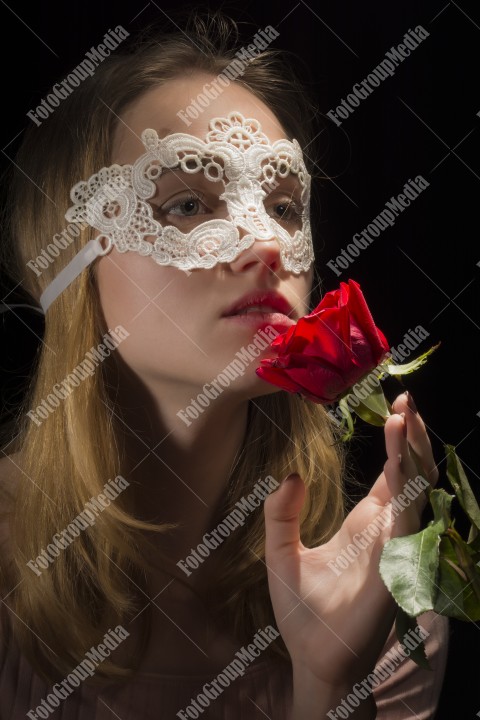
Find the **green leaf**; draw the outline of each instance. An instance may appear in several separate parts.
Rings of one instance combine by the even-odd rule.
[[[417,358],[408,363],[397,365],[394,364],[387,359],[383,364],[387,373],[391,375],[402,375],[409,374],[418,369],[426,363],[428,357],[442,344],[439,342]]]
[[[473,538],[472,540],[469,536],[468,544],[470,548],[478,553],[480,553],[480,533]],[[474,526],[471,526],[470,530],[472,531],[474,528]]]
[[[448,495],[444,490],[433,490],[430,494],[430,500],[434,513],[434,518],[425,529],[415,534],[392,539],[385,544],[382,552],[379,569],[382,579],[397,603],[409,616],[416,617],[422,613],[433,609],[437,592],[436,579],[439,561],[440,535],[448,528],[450,520],[449,511],[453,496]]]
[[[429,500],[433,510],[434,516],[433,520],[429,523],[428,527],[437,527],[439,534],[445,532],[451,523],[451,517],[450,513],[452,500],[454,499],[454,496],[449,494],[443,489],[433,489],[429,495]]]
[[[353,412],[363,419],[367,423],[378,426],[383,426],[390,413],[389,407],[381,386],[371,388],[362,386],[362,379],[358,384],[361,390],[366,392],[365,398],[361,400],[354,392],[350,392],[339,401],[344,411],[348,410],[349,414]]]
[[[363,399],[361,400],[361,404],[369,409],[374,413],[386,419],[390,414],[384,394],[383,389],[379,383],[378,387],[374,387],[372,391]],[[361,380],[359,384],[361,384]]]
[[[480,529],[480,509],[474,494],[471,488],[459,458],[456,453],[454,445],[445,445],[447,461],[447,476],[463,509],[469,518],[476,530],[468,540],[473,540]]]
[[[350,440],[354,433],[354,424],[352,416],[345,398],[342,398],[339,402],[339,406],[342,410],[343,418],[341,425],[343,428],[347,423],[348,430],[342,435],[341,440],[345,442]]]
[[[448,535],[441,538],[439,570],[437,580],[439,588],[434,607],[434,612],[464,621],[480,621],[480,601],[475,592],[471,582],[460,565],[452,540]],[[466,543],[463,543],[465,552],[471,556],[473,560],[477,556]],[[480,570],[476,564],[472,563],[472,567],[480,583]]]
[[[435,584],[438,561],[440,539],[435,529],[430,527],[416,534],[400,538],[394,538],[386,543],[382,552],[380,564],[380,574],[385,584],[399,606],[408,614],[415,617],[424,612],[433,609],[435,597]]]
[[[415,617],[409,616],[400,606],[397,611],[395,623],[397,638],[403,647],[408,649],[410,658],[419,666],[425,669],[432,670],[426,654],[424,642],[421,637]],[[405,645],[405,636],[418,643],[416,647],[412,650]]]
[[[358,406],[353,411],[362,419],[369,424],[376,426],[384,426],[386,418],[373,411],[369,408],[361,401]]]

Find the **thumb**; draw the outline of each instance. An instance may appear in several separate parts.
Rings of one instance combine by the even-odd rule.
[[[280,488],[266,498],[264,505],[265,521],[265,550],[266,558],[271,560],[275,555],[289,553],[297,550],[302,546],[300,538],[299,516],[304,502],[306,492],[304,482],[298,474],[291,474],[281,483]]]

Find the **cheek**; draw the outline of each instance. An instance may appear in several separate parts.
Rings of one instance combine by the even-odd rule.
[[[120,253],[113,251],[101,259],[96,266],[96,278],[102,313],[106,328],[112,329],[120,325],[128,332],[128,337],[117,349],[118,354],[128,366],[141,374],[156,371],[165,372],[174,361],[177,365],[184,342],[182,331],[189,337],[195,333],[190,299],[189,277],[183,272],[173,267],[162,267],[149,257],[143,257],[133,252]]]
[[[100,260],[96,269],[96,278],[102,311],[108,326],[121,324],[130,331],[140,326],[165,325],[168,315],[180,312],[182,299],[186,297],[186,290],[183,285],[188,278],[186,274],[174,268],[159,266],[152,258],[144,257],[134,252],[120,253],[114,250],[109,254]]]
[[[310,269],[309,271],[293,281],[293,289],[298,299],[297,310],[303,315],[308,313],[309,309],[309,300],[312,289],[313,277],[313,269]]]

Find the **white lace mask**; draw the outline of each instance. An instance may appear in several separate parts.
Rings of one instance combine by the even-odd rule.
[[[78,182],[69,193],[74,203],[65,216],[69,222],[87,224],[99,231],[99,235],[88,243],[59,274],[45,290],[39,300],[44,312],[58,295],[98,256],[106,254],[114,247],[120,252],[133,251],[150,256],[160,265],[172,266],[187,271],[200,268],[211,268],[218,263],[233,261],[257,240],[278,240],[283,268],[295,274],[309,270],[314,258],[309,217],[310,180],[298,142],[284,139],[271,143],[262,130],[259,122],[234,111],[225,118],[212,118],[205,140],[185,133],[171,134],[160,140],[155,130],[147,129],[141,135],[146,152],[131,165],[113,165],[102,169],[86,181]],[[194,214],[174,212],[193,204]]]

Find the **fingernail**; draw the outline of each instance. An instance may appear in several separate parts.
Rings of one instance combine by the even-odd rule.
[[[409,391],[406,391],[407,400],[407,404],[409,408],[413,413],[418,413],[417,408],[412,396]]]
[[[401,413],[401,417],[403,418],[403,429],[402,427],[404,437],[406,438],[407,436],[407,427],[405,413]]]

